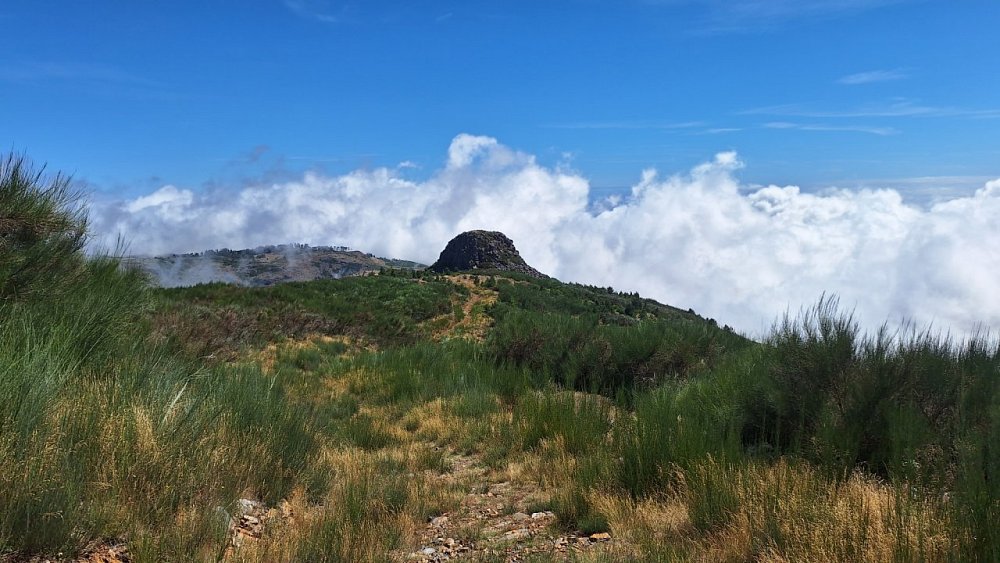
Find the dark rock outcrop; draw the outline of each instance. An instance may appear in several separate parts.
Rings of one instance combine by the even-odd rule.
[[[441,253],[439,259],[428,269],[438,272],[445,272],[475,270],[497,270],[521,273],[536,277],[546,277],[527,264],[519,254],[511,240],[501,232],[491,231],[475,230],[465,232],[452,239]]]

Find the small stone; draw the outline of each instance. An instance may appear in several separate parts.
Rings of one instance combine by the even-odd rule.
[[[542,519],[547,517],[552,514],[551,513],[545,512],[535,512],[530,515],[531,519],[535,520]]]
[[[525,529],[516,529],[508,531],[504,535],[504,540],[510,540],[515,541],[525,539],[531,535],[529,530]]]
[[[436,552],[435,548],[431,547],[426,547],[421,550],[421,554],[428,556],[435,554]]]
[[[605,532],[591,534],[590,539],[594,541],[609,541],[611,538],[610,534]]]
[[[238,504],[242,513],[247,513],[253,511],[261,505],[258,502],[250,499],[239,499]]]

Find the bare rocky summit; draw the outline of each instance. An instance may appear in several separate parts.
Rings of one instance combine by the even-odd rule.
[[[450,272],[476,270],[495,270],[520,273],[535,277],[546,277],[526,263],[515,247],[511,239],[502,233],[496,231],[474,230],[462,233],[452,239],[441,253],[439,259],[428,269],[438,272]]]

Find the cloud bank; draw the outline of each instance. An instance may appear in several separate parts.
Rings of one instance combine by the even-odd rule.
[[[564,280],[635,291],[682,308],[691,308],[751,334],[759,334],[784,312],[814,303],[822,293],[836,293],[869,327],[908,320],[966,334],[981,323],[1000,328],[1000,294],[994,290],[1000,258],[1000,180],[990,181],[974,194],[922,207],[909,205],[892,189],[834,190],[820,194],[804,193],[794,186],[745,186],[734,174],[742,165],[735,153],[726,152],[684,174],[665,177],[646,169],[628,197],[590,205],[588,181],[574,170],[541,166],[533,156],[508,148],[492,138],[462,134],[453,139],[444,166],[425,181],[407,180],[404,168],[366,170],[333,177],[307,172],[300,180],[225,192],[205,193],[168,185],[134,200],[94,204],[91,211],[96,243],[111,247],[120,233],[135,254],[158,254],[220,248],[246,248],[285,242],[350,246],[384,256],[432,262],[450,238],[468,229],[500,230],[512,238],[526,260],[540,270]]]

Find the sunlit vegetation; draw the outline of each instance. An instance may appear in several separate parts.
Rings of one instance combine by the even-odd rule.
[[[763,342],[753,342],[694,314],[616,291],[491,272],[464,279],[410,271],[254,289],[220,285],[156,291],[113,256],[83,256],[84,220],[64,178],[41,175],[20,157],[10,157],[0,170],[0,560],[78,554],[96,541],[123,541],[135,561],[381,561],[408,557],[428,519],[457,510],[465,496],[494,480],[515,483],[531,492],[506,511],[552,510],[554,533],[611,534],[606,548],[577,553],[580,560],[861,561],[997,561],[1000,549],[1000,349],[989,335],[961,341],[913,330],[865,335],[832,298],[779,321]],[[258,537],[235,543],[231,523],[242,498],[259,502],[272,512]],[[461,539],[471,545],[485,541],[486,530],[469,526]],[[462,464],[481,469],[446,479]],[[467,555],[492,561],[486,551]]]

